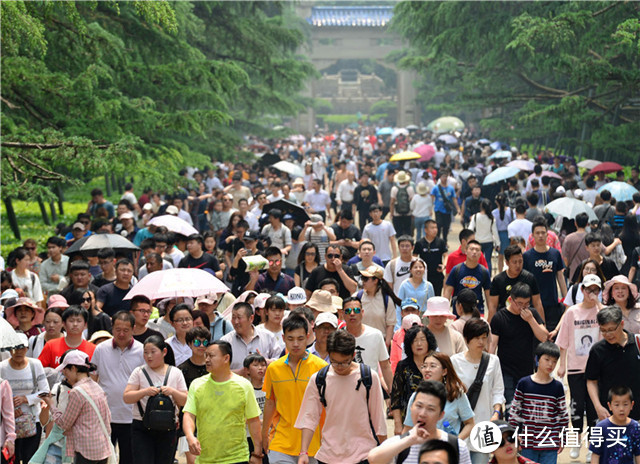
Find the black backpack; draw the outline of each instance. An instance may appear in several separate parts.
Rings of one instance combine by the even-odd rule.
[[[158,394],[148,399],[146,407],[143,413],[141,404],[138,400],[137,404],[143,420],[143,426],[150,431],[172,431],[176,429],[175,405],[170,397],[159,392]],[[152,380],[146,370],[143,367],[142,370],[150,386],[154,386]],[[167,366],[167,369],[162,386],[166,386],[171,368],[171,366]]]
[[[367,408],[369,408],[370,391],[372,386],[372,381],[371,368],[367,365],[360,363],[360,373],[361,377],[356,386],[356,390],[357,392],[362,384],[366,388],[366,394]],[[326,378],[330,365],[328,365],[318,371],[315,382],[319,393],[321,404],[326,408],[327,404],[325,396],[326,386]],[[370,410],[369,412],[369,423],[372,434],[378,446],[380,443],[371,419]]]
[[[397,214],[402,215],[408,215],[410,212],[410,197],[408,191],[409,186],[408,185],[404,187],[398,187],[396,199],[395,210]]]

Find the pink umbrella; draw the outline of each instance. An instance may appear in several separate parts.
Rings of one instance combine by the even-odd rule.
[[[435,147],[429,144],[424,144],[415,148],[413,151],[421,155],[421,157],[418,161],[428,161],[432,159],[436,152]]]
[[[514,167],[515,167],[523,171],[533,171],[534,167],[534,163],[530,161],[526,160],[515,160],[510,162],[505,166]]]
[[[541,172],[540,177],[545,177],[545,176],[558,179],[562,179],[562,176],[554,172],[545,170]],[[533,178],[535,175],[535,173],[534,173],[530,175],[529,178]]]
[[[213,275],[208,272],[201,269],[193,268],[178,268],[152,272],[139,281],[127,294],[123,299],[128,300],[138,295],[144,295],[151,299],[158,299],[179,297],[181,296],[196,297],[213,293],[224,293],[229,292],[229,288],[221,281]]]

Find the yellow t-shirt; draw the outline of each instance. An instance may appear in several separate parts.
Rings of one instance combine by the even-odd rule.
[[[288,355],[280,358],[269,365],[266,371],[263,389],[268,399],[274,399],[276,403],[276,413],[273,420],[273,425],[275,432],[269,446],[269,450],[296,456],[300,453],[301,439],[301,430],[294,427],[310,377],[327,365],[325,361],[315,355],[307,353],[306,357],[297,364],[295,376],[288,363]],[[314,456],[320,446],[320,435],[322,424],[316,429],[308,451],[310,456]]]
[[[248,461],[249,457],[249,452],[245,429],[246,420],[260,416],[261,412],[255,397],[252,384],[246,379],[233,373],[232,378],[225,382],[216,382],[208,375],[195,379],[190,386],[186,403],[183,410],[196,416],[196,425],[201,446],[201,453],[196,460],[196,464],[227,464]]]

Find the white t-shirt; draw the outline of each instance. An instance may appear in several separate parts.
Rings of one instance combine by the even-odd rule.
[[[402,186],[402,188],[406,188],[409,199],[410,202],[416,195],[413,187],[409,185],[405,185],[407,186]],[[391,190],[390,192],[390,196],[392,199],[396,199],[398,194],[399,189],[398,185],[394,185]],[[397,201],[396,204],[394,208],[394,216],[400,216],[397,212]]]
[[[531,233],[532,227],[532,222],[526,219],[515,219],[512,223],[508,225],[508,237],[510,238],[518,236],[523,237],[526,241]]]
[[[16,274],[15,270],[11,270],[11,275],[12,281],[14,286],[23,289],[26,295],[27,296],[37,303],[44,300],[40,282],[38,275],[29,271],[26,277],[21,277]]]
[[[355,361],[357,362],[366,364],[372,369],[379,373],[379,362],[385,361],[389,359],[389,355],[386,346],[384,338],[380,331],[364,324],[364,332],[360,336],[356,338],[356,350]]]
[[[368,223],[365,227],[362,234],[362,239],[369,239],[375,244],[376,254],[382,261],[389,261],[392,257],[392,253],[389,242],[390,238],[396,235],[396,231],[391,223],[387,221],[382,221],[380,224],[376,225],[372,223]]]
[[[384,278],[393,288],[395,294],[397,295],[399,292],[401,284],[410,277],[410,270],[411,261],[407,262],[398,257],[394,262],[389,262],[385,268],[384,274]],[[425,277],[426,275],[426,269],[425,271]]]
[[[145,364],[134,369],[128,381],[128,385],[134,385],[142,389],[146,388],[150,386],[148,381],[142,370],[143,367],[150,377],[155,387],[162,386],[166,372],[157,373]],[[166,385],[172,387],[181,392],[187,392],[188,390],[182,371],[174,366],[166,366],[171,369]],[[143,420],[138,407],[136,403],[133,408],[133,420]],[[145,410],[149,398],[146,396],[139,401],[143,411]],[[176,415],[178,412],[178,407],[176,403]]]
[[[430,194],[424,195],[416,195],[411,199],[410,206],[411,212],[414,217],[426,217],[430,216],[433,208],[433,200]]]

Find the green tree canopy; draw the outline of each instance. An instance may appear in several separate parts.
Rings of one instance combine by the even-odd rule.
[[[401,56],[395,56],[401,66],[415,69],[421,73],[421,97],[428,111],[444,112],[483,111],[482,125],[497,137],[515,139],[556,138],[566,146],[575,147],[585,132],[585,153],[602,157],[614,156],[636,162],[640,128],[640,6],[637,2],[402,2],[396,6],[392,27],[408,41],[410,46]]]

